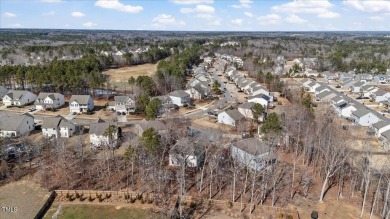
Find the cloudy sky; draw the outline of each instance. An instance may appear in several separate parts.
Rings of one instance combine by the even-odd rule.
[[[0,0],[0,28],[44,28],[67,29],[100,29],[123,30],[180,30],[203,31],[339,31],[370,30],[385,31],[390,30],[390,0],[252,0],[110,0]]]

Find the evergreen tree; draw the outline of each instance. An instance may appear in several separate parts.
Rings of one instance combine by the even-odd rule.
[[[271,133],[280,133],[282,130],[282,125],[280,120],[277,114],[275,113],[270,113],[265,120],[264,124],[263,125],[261,128],[262,133],[266,134]]]
[[[158,111],[160,104],[160,100],[156,98],[153,98],[148,104],[145,111],[147,121],[148,120],[152,120],[156,119],[158,115]]]
[[[252,111],[253,117],[255,121],[258,121],[259,117],[262,116],[265,111],[264,107],[260,104],[259,103],[255,103],[252,107],[251,109]]]

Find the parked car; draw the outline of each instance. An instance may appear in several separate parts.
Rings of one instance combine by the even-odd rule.
[[[36,110],[36,109],[37,108],[33,107],[29,109],[28,112],[32,112]]]

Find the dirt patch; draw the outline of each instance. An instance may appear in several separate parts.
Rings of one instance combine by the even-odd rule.
[[[0,211],[0,218],[13,218],[17,219],[34,218],[49,196],[50,194],[49,192],[30,180],[26,179],[23,180],[9,183],[0,187],[0,201],[1,207],[12,207],[16,208],[16,212],[8,212]]]
[[[136,78],[140,76],[150,76],[156,72],[157,70],[157,65],[159,64],[155,63],[157,64],[146,64],[134,66],[118,68],[116,69],[111,69],[107,71],[106,71],[102,73],[108,77],[108,82],[110,83],[127,82],[132,75],[135,79]]]

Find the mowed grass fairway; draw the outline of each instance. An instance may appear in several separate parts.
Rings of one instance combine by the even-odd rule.
[[[154,64],[146,64],[127,67],[124,67],[115,69],[111,69],[107,71],[103,72],[103,74],[108,76],[108,82],[110,83],[127,82],[132,75],[135,79],[139,76],[150,76],[156,72],[158,63]]]
[[[62,203],[62,209],[58,215],[58,219],[110,219],[108,218],[117,219],[162,219],[164,218],[157,214],[144,209],[139,208],[123,207],[107,205],[95,205],[71,204],[67,205]],[[51,219],[54,213],[56,212],[58,205],[53,205],[50,209],[45,215],[44,219]]]

